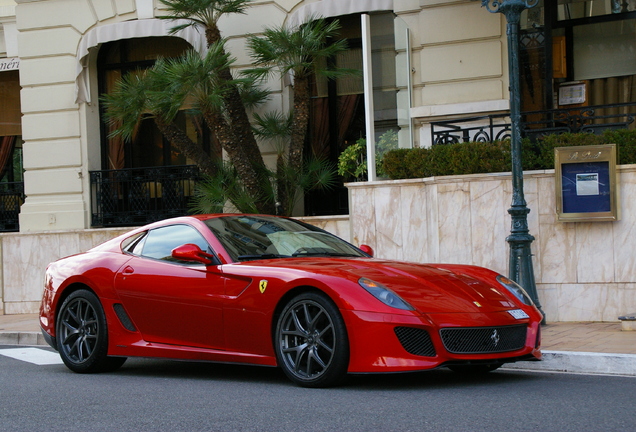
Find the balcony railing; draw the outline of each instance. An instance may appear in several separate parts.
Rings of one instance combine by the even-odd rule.
[[[25,199],[24,190],[24,182],[2,182],[0,185],[0,232],[15,232],[19,231],[19,218],[20,208]]]
[[[168,166],[114,170],[91,171],[90,176],[92,199],[92,227],[108,227],[141,225],[170,217],[182,216],[189,213],[188,203],[193,194],[195,182],[200,178],[198,167],[191,165],[186,166]]]
[[[551,134],[574,133],[582,132],[600,134],[606,130],[625,129],[633,125],[636,117],[636,103],[618,104],[528,112],[522,113],[522,136],[535,140],[543,136]],[[446,144],[476,141],[484,142],[510,138],[510,121],[508,113],[487,116],[464,118],[451,121],[431,122],[432,144]]]

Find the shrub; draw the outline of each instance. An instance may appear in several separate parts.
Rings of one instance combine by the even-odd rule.
[[[359,180],[366,179],[367,175],[366,144],[366,139],[360,138],[354,144],[349,146],[339,155],[338,162],[338,174],[342,176],[347,180]],[[391,129],[380,136],[376,145],[376,172],[378,176],[386,176],[383,167],[383,162],[386,152],[398,150],[398,136],[397,132]]]
[[[383,169],[390,179],[419,178],[435,176],[479,173],[506,172],[511,170],[510,141],[474,142],[443,145],[436,145],[427,149],[420,148],[391,150],[384,157]],[[596,145],[611,143],[618,145],[618,164],[636,164],[636,130],[620,129],[622,130],[608,130],[600,135],[585,133],[548,135],[534,142],[527,139],[522,140],[522,161],[524,170],[541,170],[554,168],[554,149],[558,147]]]

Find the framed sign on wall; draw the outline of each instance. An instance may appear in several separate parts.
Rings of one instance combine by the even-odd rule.
[[[615,221],[620,219],[618,196],[616,163],[617,153],[615,144],[572,147],[561,147],[555,148],[555,168],[556,210],[559,221],[568,222],[595,221]]]

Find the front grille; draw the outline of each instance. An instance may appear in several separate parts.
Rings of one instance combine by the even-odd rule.
[[[444,345],[447,350],[452,353],[463,354],[488,353],[495,353],[513,351],[523,348],[525,344],[527,329],[526,325],[517,325],[515,326],[491,327],[469,328],[446,328],[440,330],[440,335]]]
[[[395,327],[395,333],[405,350],[409,353],[415,355],[429,357],[433,357],[437,354],[428,332],[422,329],[409,327]]]

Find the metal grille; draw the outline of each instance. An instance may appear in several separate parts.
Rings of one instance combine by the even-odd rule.
[[[420,356],[433,357],[437,354],[429,334],[426,330],[409,327],[396,327],[394,330],[400,342],[406,351],[411,354]]]
[[[24,191],[24,182],[2,182],[0,185],[0,232],[12,232],[19,231],[19,218],[20,208],[25,198]]]
[[[481,353],[493,353],[513,351],[523,348],[525,344],[527,331],[526,325],[518,325],[514,326],[470,328],[446,328],[439,331],[444,345],[447,350],[452,353],[466,354]]]
[[[92,227],[127,226],[140,225],[171,217],[182,216],[188,213],[188,203],[194,192],[194,184],[200,177],[198,167],[194,166],[164,166],[158,167],[95,171],[90,172],[92,195]]]

